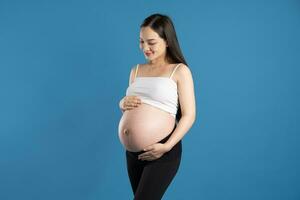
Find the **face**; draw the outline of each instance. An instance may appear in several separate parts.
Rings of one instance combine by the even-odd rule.
[[[165,58],[167,45],[164,39],[163,39],[154,31],[149,27],[142,27],[140,33],[140,41],[139,46],[141,50],[142,50],[147,60],[152,60],[160,58]]]

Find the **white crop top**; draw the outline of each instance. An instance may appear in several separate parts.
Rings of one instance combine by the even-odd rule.
[[[178,108],[178,101],[177,84],[172,78],[173,74],[180,64],[178,64],[174,69],[170,76],[171,77],[136,77],[139,65],[136,66],[134,82],[130,84],[126,91],[126,95],[133,95],[137,96],[141,99],[142,103],[145,103],[154,106],[171,114],[175,119]]]

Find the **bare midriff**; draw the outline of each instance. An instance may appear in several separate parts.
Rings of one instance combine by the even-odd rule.
[[[119,138],[121,142],[126,150],[134,152],[142,151],[146,147],[150,145],[158,142],[163,139],[171,133],[175,125],[175,119],[170,113],[148,104],[143,103],[137,107],[133,109],[124,111],[119,123],[118,132],[119,130]]]

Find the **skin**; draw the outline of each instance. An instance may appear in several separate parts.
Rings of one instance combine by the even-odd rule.
[[[194,89],[193,79],[192,74],[189,68],[185,65],[181,64],[177,69],[172,78],[177,84],[178,94],[181,107],[182,116],[178,122],[177,126],[168,140],[164,144],[158,143],[153,144],[143,149],[145,152],[139,155],[139,160],[145,160],[149,161],[157,159],[161,157],[165,153],[171,150],[175,144],[177,144],[184,136],[192,126],[196,118],[196,109]],[[148,63],[144,65],[140,65],[141,67],[139,71],[146,74],[149,76],[161,76],[159,75],[149,75],[150,74],[161,74],[169,68],[175,64],[169,64],[166,58],[166,49],[168,45],[165,40],[161,38],[158,34],[149,27],[143,27],[140,31],[140,44],[139,46],[148,61]],[[141,100],[135,96],[126,96],[120,101],[120,106],[122,111],[133,109],[141,104]],[[134,68],[132,68],[130,75],[129,83],[132,84],[134,77]],[[144,52],[151,52],[151,55],[147,56]]]

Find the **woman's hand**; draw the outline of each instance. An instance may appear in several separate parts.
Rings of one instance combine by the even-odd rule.
[[[122,111],[129,110],[133,109],[139,106],[140,104],[141,106],[141,99],[139,97],[135,96],[126,96],[121,100],[120,105],[120,107]]]
[[[138,159],[143,160],[151,161],[159,158],[165,153],[169,151],[170,149],[164,144],[160,143],[156,143],[154,144],[149,146],[144,149],[145,152],[139,155],[138,158]]]

